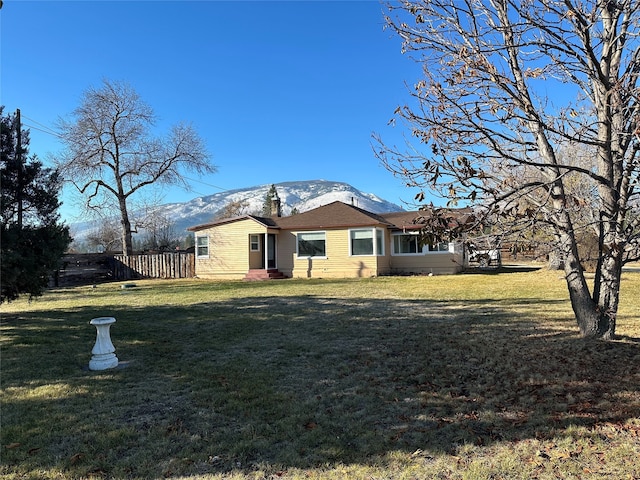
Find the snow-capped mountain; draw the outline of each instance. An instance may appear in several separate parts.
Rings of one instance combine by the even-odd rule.
[[[286,182],[274,184],[281,202],[283,216],[291,215],[294,210],[301,213],[335,201],[340,201],[353,204],[368,211],[379,213],[404,210],[400,206],[386,201],[370,193],[365,193],[346,183],[321,180],[307,181]],[[233,202],[239,202],[243,204],[243,213],[248,213],[260,215],[268,192],[272,184],[267,184],[240,189],[232,190],[197,198],[188,202],[162,205],[161,212],[176,223],[176,227],[181,230],[196,225],[211,222],[220,217],[223,208]]]
[[[282,215],[286,216],[295,211],[299,213],[336,201],[352,204],[373,213],[382,213],[404,210],[401,206],[386,201],[371,193],[365,193],[346,183],[322,180],[280,182],[274,184],[281,202]],[[187,202],[159,205],[156,212],[173,223],[176,231],[184,231],[189,227],[212,222],[220,217],[225,207],[234,202],[242,203],[242,213],[260,215],[268,192],[272,184],[256,186],[226,191],[206,196],[199,197]],[[72,225],[73,236],[77,239],[84,237],[93,228],[89,223]],[[141,214],[132,212],[133,219]]]

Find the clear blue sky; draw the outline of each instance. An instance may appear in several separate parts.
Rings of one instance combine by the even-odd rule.
[[[57,118],[67,116],[78,104],[82,91],[107,79],[128,81],[160,117],[159,132],[180,121],[192,122],[204,140],[219,172],[192,182],[193,192],[167,191],[163,202],[183,201],[221,191],[283,181],[321,179],[343,181],[395,203],[410,202],[415,194],[383,168],[373,154],[371,134],[377,132],[393,143],[401,141],[402,128],[386,126],[397,106],[410,100],[404,82],[415,83],[420,67],[401,54],[401,40],[383,27],[383,6],[376,0],[350,1],[61,1],[5,0],[1,13],[1,102],[9,113],[20,108],[25,126],[31,130],[31,151],[44,160],[62,148],[55,136],[39,131],[54,128]],[[69,196],[65,194],[64,218],[72,222]]]

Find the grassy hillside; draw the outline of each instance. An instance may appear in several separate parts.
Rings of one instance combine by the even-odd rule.
[[[478,275],[331,280],[289,280],[260,283],[187,281],[138,281],[133,289],[114,284],[49,291],[41,300],[2,305],[1,368],[2,435],[0,475],[4,478],[78,479],[83,478],[286,478],[405,479],[568,478],[640,478],[640,273],[624,273],[618,332],[622,338],[613,342],[583,341],[577,334],[564,283],[558,272],[539,271]],[[111,334],[121,366],[97,373],[87,370],[96,333],[89,321],[97,316],[115,316]]]

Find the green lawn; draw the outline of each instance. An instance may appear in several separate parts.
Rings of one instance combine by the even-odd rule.
[[[290,280],[263,282],[138,281],[135,288],[122,289],[120,283],[54,290],[34,302],[20,301],[2,306],[1,369],[2,434],[0,477],[14,479],[150,478],[325,479],[486,479],[490,478],[571,479],[640,479],[640,273],[625,273],[616,342],[585,341],[578,336],[561,273],[542,271],[429,277],[391,277],[345,280]],[[122,366],[101,372],[87,371],[96,331],[88,322],[99,315],[117,317],[110,333]]]

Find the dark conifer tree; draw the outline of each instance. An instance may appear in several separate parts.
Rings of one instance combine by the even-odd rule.
[[[58,194],[60,187],[60,180],[57,170],[45,168],[35,155],[28,158],[29,130],[17,131],[21,128],[18,115],[4,115],[4,107],[0,106],[0,147],[1,151],[0,168],[1,205],[0,209],[1,231],[1,286],[0,303],[13,300],[24,294],[31,297],[41,295],[48,283],[51,274],[58,268],[61,258],[71,241],[68,227],[60,223]]]
[[[275,185],[272,184],[265,197],[263,205],[262,215],[265,217],[269,217],[277,214],[276,208],[274,202],[279,201],[279,197]]]

